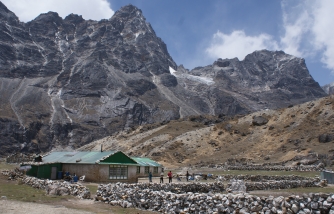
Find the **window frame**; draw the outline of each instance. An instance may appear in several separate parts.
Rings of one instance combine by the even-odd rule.
[[[127,180],[128,178],[128,166],[126,165],[109,165],[109,179],[112,180]]]
[[[145,166],[145,171],[143,172],[148,173],[149,173],[149,169],[150,167],[149,166]]]
[[[139,174],[140,174],[141,168],[140,170],[141,166],[137,166],[136,173]]]
[[[153,169],[153,173],[158,173],[158,167],[154,167]]]

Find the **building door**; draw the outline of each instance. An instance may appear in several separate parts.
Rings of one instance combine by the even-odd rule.
[[[52,167],[51,172],[51,178],[52,180],[56,180],[57,176],[57,167]]]

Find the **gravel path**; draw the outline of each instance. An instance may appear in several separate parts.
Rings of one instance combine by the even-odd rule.
[[[58,206],[33,203],[24,202],[5,200],[0,200],[0,213],[13,214],[27,214],[31,213],[38,214],[46,214],[44,213],[51,214],[69,214],[67,213],[76,214],[93,214],[90,212],[88,212],[80,210],[70,209],[63,206],[57,205]]]

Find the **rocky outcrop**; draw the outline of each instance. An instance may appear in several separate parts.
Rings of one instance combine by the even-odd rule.
[[[266,124],[268,123],[268,119],[264,117],[260,116],[255,116],[253,119],[252,124],[257,126],[261,126]]]
[[[264,50],[251,53],[242,61],[235,59],[219,59],[211,65],[204,67],[199,67],[189,71],[182,66],[177,67],[167,50],[166,44],[158,37],[139,9],[131,5],[124,6],[110,18],[98,21],[84,20],[80,15],[70,14],[64,20],[55,12],[44,13],[28,23],[23,23],[4,5],[0,3],[0,124],[0,155],[16,152],[26,152],[33,153],[44,152],[57,148],[75,149],[92,141],[138,125],[168,121],[192,115],[228,115],[243,114],[265,108],[276,108],[303,102],[324,96],[324,92],[309,74],[303,59],[297,58],[280,51],[273,52]]]
[[[327,84],[323,86],[322,87],[322,88],[326,93],[330,95],[334,94],[334,83],[329,83],[331,84]]]
[[[330,142],[334,140],[334,134],[330,133],[326,134],[323,134],[319,135],[318,139],[320,143],[325,143]]]

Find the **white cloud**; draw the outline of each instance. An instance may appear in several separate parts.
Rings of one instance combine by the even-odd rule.
[[[320,55],[321,61],[326,67],[334,72],[334,11],[334,0],[320,0],[316,1],[312,0],[297,1],[287,0],[283,0],[281,6],[283,17],[282,25],[284,32],[281,36],[279,41],[275,41],[272,36],[265,34],[261,34],[254,36],[248,36],[245,32],[237,30],[228,35],[218,31],[214,34],[210,44],[206,51],[209,56],[213,58],[230,58],[237,57],[241,59],[247,54],[256,50],[265,49],[273,50],[278,49],[285,51],[286,53],[301,57],[315,57]]]
[[[248,54],[256,50],[268,49],[271,50],[277,50],[278,46],[271,36],[267,34],[261,34],[257,36],[250,36],[246,35],[244,31],[237,30],[228,35],[223,33],[219,31],[213,35],[213,38],[210,45],[205,51],[213,58],[232,58],[237,57],[241,60]]]
[[[334,15],[334,1],[330,0],[321,0],[315,1],[313,0],[297,1],[297,5],[291,5],[291,1],[286,0],[282,2],[283,18],[283,25],[285,29],[285,34],[281,39],[282,49],[283,49],[292,54],[303,57],[315,55],[321,55],[321,62],[324,63],[327,68],[334,71],[334,29],[333,25]]]
[[[312,23],[312,18],[311,20],[307,11],[303,11],[296,19],[291,21],[290,17],[287,13],[283,13],[283,24],[285,31],[285,33],[281,38],[280,44],[282,49],[289,54],[301,57],[306,54],[304,50],[300,50],[300,45],[304,36],[308,31]]]
[[[68,15],[72,13],[82,15],[85,20],[90,19],[94,20],[109,19],[114,13],[109,4],[107,0],[2,0],[3,4],[5,4],[8,9],[12,11],[19,17],[20,21],[27,22],[32,20],[42,13],[46,13],[50,11],[57,12],[60,16],[64,18]]]
[[[321,1],[315,1],[316,4],[314,8],[313,13],[314,23],[311,29],[314,36],[314,48],[319,51],[322,51],[322,61],[326,66],[328,68],[334,71],[334,36],[333,38],[334,32],[334,22],[333,24],[334,16],[334,1],[330,0],[323,0]]]

